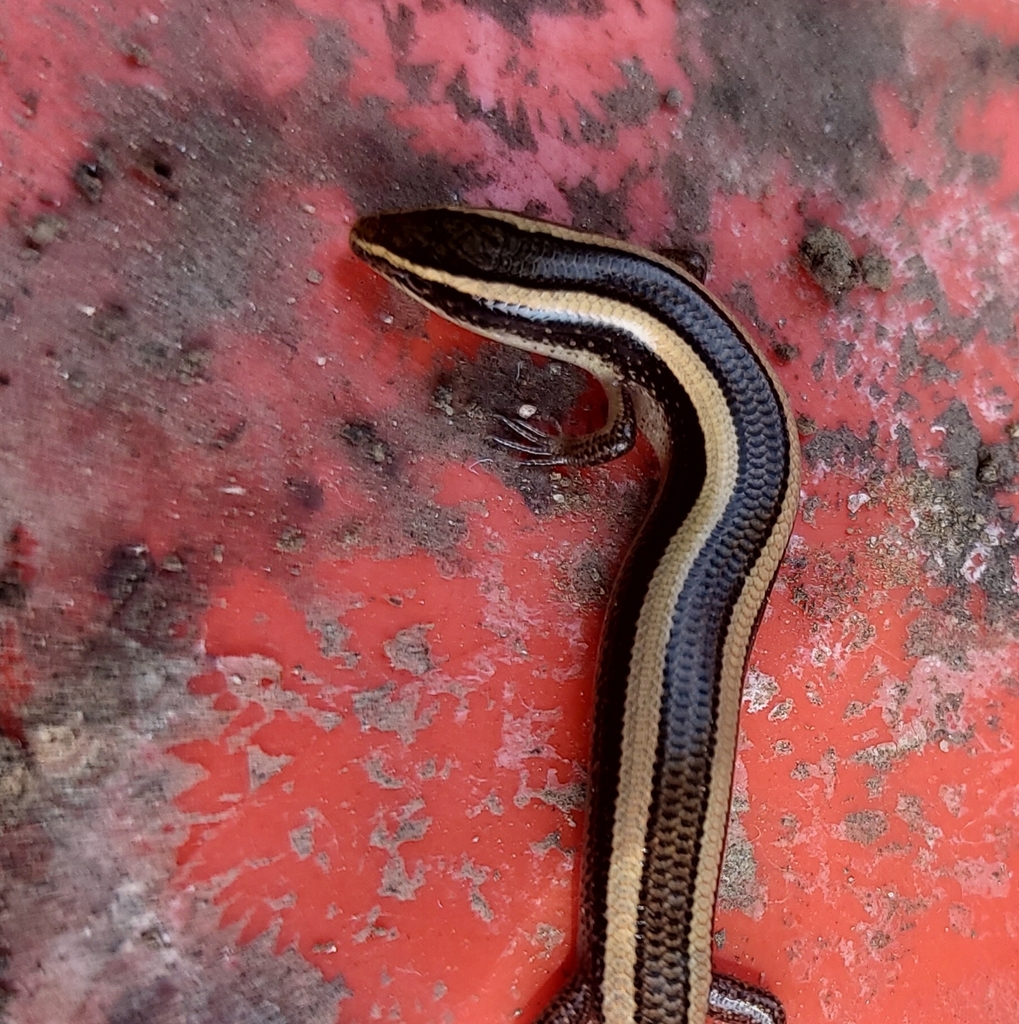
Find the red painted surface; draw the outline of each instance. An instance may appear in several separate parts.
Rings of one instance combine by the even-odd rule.
[[[350,255],[345,234],[357,212],[400,200],[489,204],[616,230],[651,247],[696,239],[711,249],[710,287],[737,307],[773,360],[804,429],[803,512],[753,652],[736,776],[733,854],[718,916],[717,966],[774,990],[795,1024],[1017,1020],[1019,814],[1019,536],[1015,527],[1018,175],[1015,7],[1005,1],[902,5],[900,63],[868,88],[881,159],[858,158],[862,188],[847,186],[853,161],[813,168],[790,134],[760,154],[741,125],[703,112],[725,71],[709,38],[710,10],[663,2],[607,2],[602,10],[317,1],[287,7],[22,4],[3,38],[0,197],[9,215],[0,233],[0,526],[7,538],[0,587],[0,725],[5,739],[2,866],[12,893],[1,920],[10,1021],[245,1020],[227,989],[294,1020],[449,1022],[532,1019],[568,971],[592,678],[602,605],[576,596],[576,574],[591,555],[619,564],[618,514],[653,468],[643,447],[615,466],[565,475],[536,513],[470,437],[490,430],[488,418],[449,417],[435,400],[436,377],[483,353],[476,338],[411,311]],[[891,261],[890,289],[856,288],[834,305],[799,264],[798,241],[819,222]],[[69,175],[107,139],[113,155],[98,205],[76,194]],[[703,230],[684,223],[679,182],[705,189]],[[96,710],[119,685],[132,695],[110,712]],[[355,444],[343,431],[368,422],[373,433]],[[775,57],[780,79],[798,54]]]

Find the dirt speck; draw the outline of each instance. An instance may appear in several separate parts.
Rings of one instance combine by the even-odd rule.
[[[390,681],[379,687],[358,693],[353,696],[353,707],[364,732],[371,729],[396,733],[406,745],[412,743],[417,732],[424,728],[431,722],[431,712],[426,710],[418,717],[419,694],[415,686],[404,687],[397,696],[396,684]]]
[[[803,447],[803,456],[809,465],[823,464],[830,469],[837,467],[848,470],[868,470],[871,478],[880,471],[874,453],[878,430],[877,422],[870,422],[866,436],[857,435],[845,425],[835,429],[815,429]]]
[[[425,881],[425,870],[423,864],[418,864],[413,875],[408,874],[406,864],[402,856],[394,853],[383,867],[381,883],[377,891],[378,895],[404,901],[412,900]]]
[[[821,227],[812,231],[801,240],[799,252],[802,263],[831,300],[837,301],[860,281],[860,269],[849,243],[841,233],[829,227]]]
[[[424,801],[415,798],[399,810],[395,829],[391,829],[385,824],[380,824],[373,832],[369,840],[370,845],[387,851],[391,855],[383,869],[378,894],[404,901],[413,899],[418,889],[424,884],[426,871],[422,862],[416,865],[413,875],[408,874],[406,863],[398,848],[404,843],[418,841],[424,837],[432,823],[432,819],[414,817],[424,808]]]
[[[446,86],[445,97],[454,107],[460,120],[466,122],[481,120],[509,149],[537,152],[538,146],[523,99],[518,99],[512,115],[508,113],[504,100],[500,99],[491,108],[485,108],[481,101],[470,94],[466,68],[461,67],[459,74]]]
[[[289,839],[291,847],[296,854],[300,859],[304,859],[310,856],[314,851],[314,831],[310,825],[304,825],[291,830],[289,834]]]
[[[427,641],[427,633],[434,628],[434,624],[419,624],[399,631],[393,639],[383,643],[383,648],[393,669],[405,671],[415,676],[422,676],[436,667],[431,656],[431,651]]]
[[[866,846],[872,845],[888,831],[888,823],[887,816],[882,812],[875,810],[865,810],[850,813],[845,816],[842,823],[843,832],[847,840]]]
[[[482,920],[490,923],[494,918],[494,914],[487,900],[481,891],[481,885],[487,881],[492,873],[490,868],[478,866],[469,858],[464,857],[457,877],[470,883],[469,901],[472,912]]]
[[[388,773],[381,757],[373,756],[363,761],[362,765],[369,780],[380,788],[392,790],[403,788],[404,782]]]
[[[321,510],[324,505],[324,492],[320,483],[315,479],[303,477],[289,477],[286,481],[286,488],[303,509],[313,512]]]
[[[152,576],[154,569],[153,562],[145,544],[120,546],[112,551],[102,574],[99,584],[100,591],[116,603],[123,603],[136,593]]]
[[[40,250],[45,248],[65,235],[69,226],[67,219],[59,214],[40,214],[25,230],[25,243],[35,249]]]
[[[249,746],[246,752],[247,756],[249,784],[253,792],[278,773],[288,764],[292,762],[293,758],[287,755],[270,755],[257,746]]]
[[[175,179],[180,180],[179,168],[180,156],[162,141],[150,140],[135,150],[130,169],[137,179],[151,186],[162,193],[167,199],[176,200],[180,199],[181,191]]]
[[[19,819],[29,799],[32,782],[28,759],[28,753],[23,747],[0,735],[0,827],[6,827],[9,822]]]
[[[747,836],[739,816],[734,813],[730,818],[727,834],[718,894],[722,906],[727,909],[750,910],[760,899],[757,880],[757,864],[753,846]]]
[[[308,616],[308,628],[320,634],[319,649],[323,657],[339,662],[339,667],[351,669],[357,666],[361,655],[346,649],[346,644],[352,635],[351,630],[340,622],[337,618]]]
[[[402,524],[402,528],[406,537],[419,547],[432,554],[451,555],[457,545],[467,534],[466,518],[462,512],[451,508],[428,502],[409,511]]]
[[[155,650],[170,653],[185,650],[196,629],[195,612],[204,606],[204,594],[191,582],[187,559],[175,552],[171,572],[156,566],[148,549],[143,544],[125,544],[117,547],[110,554],[97,582],[98,589],[113,602],[110,623],[130,639]]]
[[[4,606],[14,609],[23,609],[26,604],[28,593],[28,585],[20,568],[15,564],[9,562],[0,568],[0,606]]]
[[[337,425],[336,436],[347,442],[365,461],[378,466],[388,466],[394,462],[394,450],[389,444],[380,438],[374,425],[365,421],[356,421]]]
[[[605,553],[601,550],[591,548],[582,552],[579,557],[570,567],[568,575],[568,586],[570,595],[581,605],[596,604],[604,600],[611,585],[610,568]]]
[[[587,786],[581,782],[559,783],[551,777],[541,789],[533,790],[522,787],[514,798],[514,804],[518,807],[525,807],[532,797],[569,815],[585,806],[587,795]]]
[[[375,905],[362,915],[357,915],[352,918],[352,923],[357,923],[361,920],[365,921],[364,926],[352,934],[352,942],[356,945],[362,944],[373,938],[382,938],[390,941],[398,937],[398,930],[394,927],[385,927],[377,924],[382,915],[382,905]]]
[[[615,189],[604,191],[598,188],[593,180],[585,178],[574,188],[561,188],[570,207],[573,226],[578,229],[623,238],[629,234],[630,226],[625,213],[629,190],[625,182]]]
[[[860,261],[860,270],[864,284],[877,291],[886,292],[892,287],[892,274],[891,263],[886,257],[879,253],[871,251],[864,254]]]
[[[302,551],[306,544],[306,537],[302,530],[296,527],[288,526],[283,529],[278,538],[275,545],[277,550],[282,553],[292,554]]]
[[[651,114],[661,104],[661,96],[654,79],[644,66],[639,57],[623,62],[619,65],[626,84],[612,90],[604,96],[599,97],[600,104],[612,123],[630,127],[643,125]]]
[[[943,436],[939,451],[947,466],[947,474],[938,476],[916,469],[907,479],[912,508],[917,520],[914,537],[930,555],[925,567],[951,593],[943,608],[957,621],[957,632],[922,616],[911,625],[907,652],[914,657],[937,653],[959,668],[967,645],[962,634],[972,627],[965,607],[970,586],[979,585],[987,599],[986,618],[991,625],[1011,622],[1019,606],[1013,578],[1013,563],[1019,552],[1011,506],[998,500],[999,493],[1007,494],[1013,485],[1019,454],[1019,445],[1006,434],[999,443],[985,444],[965,404],[955,399],[934,422]]]
[[[106,176],[102,169],[97,163],[89,161],[81,161],[76,164],[72,174],[73,183],[80,194],[90,203],[97,203],[101,201],[105,186],[104,180]]]

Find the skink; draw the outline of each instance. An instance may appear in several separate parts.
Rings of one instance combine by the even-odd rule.
[[[591,465],[616,457],[633,446],[638,426],[654,446],[661,466],[658,491],[612,591],[599,660],[576,972],[538,1021],[542,1024],[703,1024],[707,1016],[740,1024],[785,1024],[781,1003],[767,992],[711,971],[711,928],[730,799],[742,682],[751,641],[792,528],[799,491],[798,438],[786,398],[768,364],[725,307],[679,266],[629,244],[495,211],[437,209],[364,216],[350,231],[351,249],[387,279],[445,318],[503,343],[580,366],[600,380],[609,398],[607,423],[593,435],[550,436],[521,421],[507,421],[514,436],[504,442],[538,465]]]

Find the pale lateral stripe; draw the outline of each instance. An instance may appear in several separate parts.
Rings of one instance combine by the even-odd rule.
[[[706,475],[702,491],[682,526],[673,537],[655,571],[639,618],[627,685],[621,758],[608,884],[607,921],[603,1007],[606,1024],[632,1024],[636,1011],[635,985],[638,918],[650,808],[652,800],[664,678],[664,656],[676,604],[696,556],[723,515],[734,486],[738,465],[738,443],[731,418],[716,411],[728,409],[716,380],[694,351],[677,335],[658,324],[657,352],[684,386],[697,412],[706,445]]]
[[[636,971],[639,910],[663,690],[665,650],[676,602],[695,558],[724,513],[735,484],[738,467],[738,441],[723,393],[706,365],[680,336],[638,308],[586,293],[538,291],[512,286],[496,286],[471,281],[472,293],[523,312],[522,306],[623,330],[660,357],[684,387],[698,415],[706,447],[706,476],[700,496],[658,564],[639,618],[627,683],[620,765],[606,899],[606,935],[601,993],[605,1024],[632,1024],[636,1013]],[[715,857],[714,874],[705,880],[709,889],[707,919],[694,898],[695,922],[688,940],[687,956],[691,962],[690,1021],[705,1018],[710,977],[710,929],[718,865]],[[724,752],[733,750],[741,679],[741,665],[734,707],[729,700],[717,726],[727,735],[715,749],[723,752],[712,767],[727,787],[731,774],[730,757]],[[518,339],[517,344],[586,367],[603,362],[591,353]],[[704,825],[712,835],[719,829],[724,840],[726,806]],[[513,344],[512,337],[500,334],[497,339]]]
[[[686,1024],[703,1024],[711,978],[711,934],[716,890],[723,851],[729,810],[744,670],[755,623],[785,549],[794,522],[799,496],[799,457],[794,445],[790,447],[785,493],[778,517],[754,566],[748,573],[731,618],[723,652],[716,733],[716,743],[693,898],[693,912],[688,948],[690,979],[690,999]],[[784,394],[778,389],[789,431],[795,428]]]
[[[800,459],[798,447],[790,441],[785,492],[778,516],[754,565],[747,575],[732,615],[724,646],[716,730],[716,752],[713,762],[693,900],[694,912],[688,946],[690,982],[687,1024],[703,1024],[711,980],[711,932],[715,899],[729,813],[744,671],[755,624],[792,532],[799,499]],[[795,439],[797,429],[787,397],[770,365],[762,358],[761,363],[778,398],[786,424],[787,437]],[[753,350],[753,342],[740,330],[746,345]]]
[[[635,983],[639,910],[663,690],[664,654],[675,606],[694,560],[723,515],[734,488],[738,466],[738,441],[725,398],[713,374],[682,337],[639,308],[584,292],[553,292],[470,280],[470,293],[505,307],[505,312],[525,315],[528,310],[622,330],[660,357],[685,389],[697,413],[706,447],[706,473],[703,488],[689,515],[670,542],[654,574],[639,617],[626,691],[621,757],[606,898],[606,935],[601,993],[605,1024],[632,1024],[636,1013]],[[499,341],[533,350],[579,365],[599,375],[612,372],[611,365],[588,352],[484,330]],[[710,911],[706,928],[696,927],[689,937],[688,954],[694,962],[707,957],[708,981],[691,992],[691,1005],[700,1005],[701,1019],[705,1016],[710,978]],[[717,865],[708,902],[713,909]],[[731,769],[716,763],[715,768],[731,777]]]
[[[663,689],[663,658],[676,602],[696,556],[723,515],[735,484],[738,467],[738,442],[725,399],[711,371],[683,339],[652,316],[635,307],[587,293],[538,291],[473,281],[472,293],[508,307],[507,312],[539,310],[626,332],[663,360],[685,389],[697,413],[706,445],[706,475],[702,491],[686,520],[671,541],[653,576],[639,619],[627,685],[619,778],[606,899],[606,936],[601,994],[605,1024],[632,1024],[636,1011],[635,982],[639,909]],[[586,367],[591,362],[602,363],[594,355],[555,345],[516,339],[516,344]],[[493,336],[512,344],[512,338],[493,332]],[[710,957],[710,935],[705,946]],[[702,999],[706,1011],[707,988]]]
[[[712,375],[688,343],[658,320],[635,307],[580,291],[539,290],[466,278],[403,260],[381,246],[364,245],[389,263],[469,295],[509,307],[506,312],[550,314],[625,331],[663,359],[689,395],[698,416],[706,447],[706,476],[702,492],[655,571],[638,623],[626,694],[620,770],[607,893],[605,967],[600,987],[605,1024],[632,1024],[636,1013],[635,982],[638,917],[663,689],[664,654],[676,602],[696,556],[723,514],[734,487],[738,464],[738,442],[725,398]],[[770,577],[754,568],[739,599],[725,647],[714,759],[693,903],[694,916],[686,950],[690,969],[688,1024],[703,1024],[711,978],[710,928],[727,817],[744,661],[753,625]],[[534,351],[580,366],[604,382],[620,379],[612,364],[593,353],[467,325],[472,330],[514,347]],[[759,558],[758,565],[778,562],[791,527],[798,490],[796,468],[791,466],[790,488],[779,520]],[[560,228],[560,236],[584,241],[584,235]],[[624,243],[614,243],[619,249],[645,255]],[[422,302],[448,320],[446,311]],[[660,260],[686,278],[682,269]],[[517,223],[516,218],[502,215],[498,218]]]

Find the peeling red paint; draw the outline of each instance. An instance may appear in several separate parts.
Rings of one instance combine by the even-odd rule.
[[[1015,898],[1019,633],[1017,282],[1016,16],[1008,0],[761,10],[750,5],[417,3],[304,3],[271,11],[220,4],[66,9],[23,3],[3,38],[0,267],[0,794],[4,1013],[15,1023],[249,1020],[271,1003],[286,1021],[532,1019],[569,969],[592,677],[604,598],[654,465],[646,446],[613,467],[558,476],[522,471],[484,445],[492,413],[536,397],[572,429],[599,415],[597,389],[516,354],[503,354],[407,305],[350,255],[345,235],[357,213],[387,205],[463,202],[520,209],[660,247],[694,246],[710,257],[708,282],[753,330],[792,396],[806,456],[801,517],[753,652],[719,913],[717,964],[776,991],[794,1022],[1013,1020],[1019,1007]],[[855,256],[886,259],[887,287],[858,285],[834,303],[804,269],[797,247],[814,226],[838,229]]]

